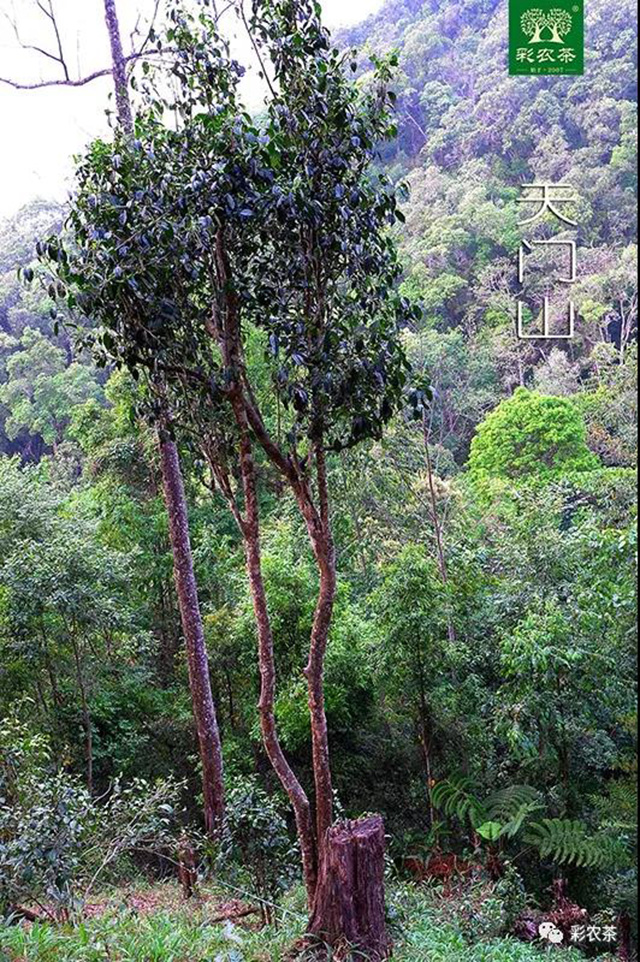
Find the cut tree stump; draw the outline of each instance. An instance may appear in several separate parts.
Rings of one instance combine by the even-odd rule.
[[[336,960],[348,960],[353,952],[372,962],[381,962],[391,957],[391,945],[386,928],[384,880],[385,866],[385,831],[383,818],[376,816],[357,821],[338,823],[327,833],[317,891],[308,934],[316,944],[330,947]]]

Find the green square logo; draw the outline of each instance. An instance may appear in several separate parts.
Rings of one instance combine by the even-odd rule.
[[[510,37],[509,42],[509,71],[511,75],[580,75],[584,73],[584,0],[509,0]]]

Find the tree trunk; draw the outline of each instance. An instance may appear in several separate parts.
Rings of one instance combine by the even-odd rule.
[[[321,957],[328,958],[330,949],[336,962],[349,959],[352,952],[361,952],[369,962],[381,962],[391,957],[391,944],[386,931],[384,883],[385,830],[382,818],[375,816],[356,822],[346,822],[335,825],[327,834],[314,909],[309,927],[309,935],[318,948]]]
[[[273,637],[262,570],[258,501],[252,448],[245,416],[240,404],[235,403],[234,411],[241,434],[240,463],[245,503],[246,520],[238,519],[244,541],[249,582],[252,595],[259,647],[259,663],[261,679],[261,693],[259,705],[262,737],[267,755],[290,801],[294,812],[303,861],[303,870],[309,905],[313,904],[317,882],[317,856],[309,799],[288,762],[280,744],[275,717],[276,675]]]
[[[331,526],[325,454],[319,443],[315,451],[320,511],[314,510],[312,499],[306,487],[300,487],[297,496],[300,509],[307,525],[310,540],[318,569],[320,582],[311,635],[309,660],[305,672],[308,684],[308,700],[311,724],[313,766],[316,798],[316,827],[320,864],[323,857],[324,842],[333,824],[333,790],[328,729],[326,715],[324,681],[326,656],[330,629],[333,617],[337,585],[336,561]]]
[[[134,130],[134,123],[128,87],[126,68],[126,59],[123,50],[115,0],[104,0],[105,18],[109,36],[111,51],[117,115],[119,123],[125,133],[131,135]]]
[[[333,824],[333,793],[328,730],[325,705],[324,670],[329,631],[332,619],[336,590],[335,562],[332,549],[328,548],[320,566],[320,589],[312,631],[309,662],[305,672],[308,682],[308,696],[311,724],[313,765],[316,794],[316,809],[317,835],[320,850],[327,833]]]
[[[545,24],[541,23],[536,25],[535,31],[531,39],[530,43],[541,43],[542,39],[541,32]]]
[[[210,679],[209,668],[189,534],[187,505],[178,452],[175,442],[160,434],[160,450],[164,492],[174,564],[174,573],[183,629],[186,642],[191,695],[198,736],[203,778],[204,813],[207,833],[214,839],[218,836],[224,821],[224,791],[222,749]]]
[[[456,643],[457,638],[450,606],[450,600],[448,590],[449,583],[443,536],[438,510],[438,505],[434,481],[429,443],[429,425],[426,410],[423,415],[423,435],[432,513],[438,558],[438,564],[442,582],[446,592],[447,618],[448,639],[452,644]]]
[[[238,453],[244,500],[245,518],[241,513],[225,473],[214,453],[208,452],[209,462],[225,496],[243,537],[249,583],[252,596],[258,640],[261,683],[259,710],[263,743],[269,760],[289,799],[294,813],[303,862],[303,873],[310,908],[315,896],[317,880],[317,849],[308,797],[285,755],[279,739],[275,716],[276,674],[273,636],[263,576],[260,533],[260,514],[249,420],[241,383],[235,382],[229,388],[229,397],[240,440]],[[220,290],[227,291],[223,325],[219,328],[217,318],[210,321],[209,332],[220,347],[225,367],[229,371],[242,371],[244,367],[237,300],[230,283],[230,270],[226,252],[224,234],[221,229],[216,240],[216,263]]]
[[[198,736],[202,771],[205,827],[210,838],[217,838],[224,822],[224,788],[222,750],[216,713],[211,687],[208,662],[191,549],[187,506],[177,446],[161,430],[159,440],[164,496],[168,517],[176,586],[182,624],[186,642],[191,695]],[[117,117],[121,129],[130,138],[134,132],[134,121],[127,79],[126,64],[115,0],[104,0],[105,18],[110,42]]]

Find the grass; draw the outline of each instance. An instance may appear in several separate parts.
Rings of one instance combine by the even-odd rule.
[[[208,901],[196,906],[187,906],[181,902],[175,886],[165,885],[149,891],[149,896],[141,899],[143,911],[131,907],[137,899],[122,895],[106,902],[95,915],[75,927],[38,924],[0,928],[0,962],[284,962],[287,952],[304,930],[304,921],[299,916],[305,900],[297,893],[284,905],[292,914],[285,916],[281,927],[263,929],[210,923],[223,898],[210,891]],[[395,919],[393,924],[396,947],[394,962],[563,962],[585,962],[585,956],[575,950],[540,949],[505,938],[490,939],[470,945],[453,923],[443,922],[425,894],[397,888],[390,899]]]
[[[492,926],[489,912],[480,908],[478,914],[487,913],[484,922],[488,933],[485,938],[471,938],[462,933],[466,925],[462,918],[462,910],[457,921],[452,920],[451,905],[445,913],[438,905],[438,901],[421,890],[402,888],[392,893],[390,901],[398,917],[399,936],[393,962],[585,962],[586,956],[576,949],[559,948],[528,945],[511,938],[499,937],[500,925],[495,921]],[[598,962],[614,962],[614,959],[603,958]],[[476,924],[483,923],[481,918]]]

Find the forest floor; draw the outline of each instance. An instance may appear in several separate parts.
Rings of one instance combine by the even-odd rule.
[[[176,883],[167,883],[151,886],[135,886],[113,890],[86,907],[83,921],[74,926],[45,923],[26,923],[0,928],[0,962],[284,962],[291,947],[304,931],[304,895],[297,890],[281,902],[279,924],[263,926],[257,913],[249,912],[256,904],[229,897],[229,893],[212,887],[200,891],[200,897],[185,903]],[[469,928],[464,898],[460,900],[457,919],[448,904],[446,920],[429,892],[397,885],[390,891],[389,904],[396,962],[542,962],[556,955],[559,962],[584,962],[586,957],[575,949],[543,949],[498,936],[498,925],[491,922],[489,910],[486,917],[474,919]],[[602,957],[600,962],[614,962],[610,957]]]

